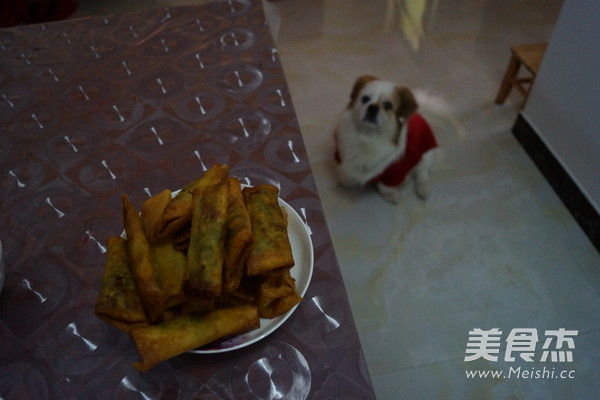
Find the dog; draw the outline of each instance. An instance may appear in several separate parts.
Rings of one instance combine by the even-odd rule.
[[[339,184],[346,187],[363,187],[374,183],[385,200],[395,204],[400,202],[401,188],[409,176],[414,177],[416,194],[423,199],[427,199],[430,193],[429,176],[435,157],[435,151],[438,146],[437,141],[429,124],[417,111],[419,106],[413,92],[409,89],[369,75],[363,75],[356,80],[352,89],[348,106],[343,112],[334,133],[335,143],[336,178]]]

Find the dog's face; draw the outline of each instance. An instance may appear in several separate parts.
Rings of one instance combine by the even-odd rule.
[[[415,112],[417,108],[417,103],[413,94],[408,88],[397,86],[393,83],[381,80],[371,76],[361,76],[356,80],[351,94],[351,98],[348,108],[352,111],[354,123],[359,129],[360,133],[375,134],[385,132],[395,131],[402,125],[403,121]]]

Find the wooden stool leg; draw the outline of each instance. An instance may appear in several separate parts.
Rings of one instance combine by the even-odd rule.
[[[531,91],[531,87],[533,83],[533,81],[532,81],[525,95],[521,105],[521,110],[524,109],[528,99],[530,91]]]
[[[495,102],[498,104],[503,104],[510,92],[512,88],[512,83],[513,79],[517,76],[520,67],[520,63],[516,56],[513,53],[507,68],[502,82],[496,97]]]

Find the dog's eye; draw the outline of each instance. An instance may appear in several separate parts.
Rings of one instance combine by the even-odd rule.
[[[365,104],[370,101],[370,97],[366,95],[364,95],[361,99],[362,103]]]
[[[384,109],[388,111],[392,109],[393,106],[391,102],[389,101],[385,101],[383,104]]]

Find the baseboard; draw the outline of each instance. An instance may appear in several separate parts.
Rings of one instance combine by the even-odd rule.
[[[552,153],[533,128],[520,113],[514,124],[512,132],[515,137],[541,172],[582,229],[598,251],[600,252],[600,215]]]

